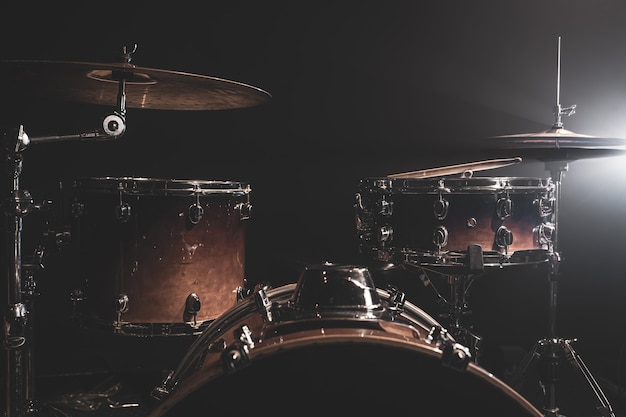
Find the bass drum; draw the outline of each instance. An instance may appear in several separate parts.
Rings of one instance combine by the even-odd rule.
[[[151,393],[156,402],[147,417],[185,417],[203,415],[236,416],[255,413],[281,416],[306,415],[421,415],[454,416],[466,415],[497,416],[542,416],[540,412],[514,390],[471,361],[468,349],[455,342],[435,320],[419,308],[405,300],[402,293],[393,289],[374,288],[367,267],[326,265],[305,268],[297,283],[271,289],[257,287],[252,294],[212,323],[194,342],[176,370],[172,371]]]

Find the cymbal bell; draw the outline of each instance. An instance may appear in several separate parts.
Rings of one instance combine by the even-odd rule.
[[[581,134],[576,133],[561,127],[552,127],[547,130],[535,133],[504,135],[489,138],[490,143],[495,144],[499,148],[508,149],[525,150],[538,160],[573,160],[617,155],[626,151],[626,139],[616,138],[607,138]]]
[[[268,101],[272,96],[262,89],[242,83],[215,77],[168,70],[140,67],[127,63],[102,63],[59,61],[5,60],[0,62],[0,84],[4,92],[16,89],[19,93],[91,104],[113,106],[117,104],[120,77],[125,78],[125,107],[132,108],[167,110],[219,110],[252,107]]]

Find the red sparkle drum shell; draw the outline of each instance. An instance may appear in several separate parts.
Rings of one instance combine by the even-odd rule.
[[[247,183],[231,181],[178,180],[122,177],[81,178],[74,182],[74,208],[80,258],[80,273],[83,286],[77,298],[77,314],[82,322],[88,326],[109,328],[120,334],[147,336],[199,333],[206,324],[236,304],[238,293],[244,286],[245,260],[245,236],[250,210],[250,187]]]
[[[177,368],[152,393],[157,400],[146,417],[174,417],[205,414],[228,416],[266,412],[279,416],[305,413],[309,415],[353,415],[370,416],[386,414],[456,416],[463,415],[540,417],[541,413],[515,391],[486,371],[471,362],[463,371],[442,365],[442,351],[427,340],[427,335],[437,322],[413,304],[406,302],[402,313],[393,320],[344,318],[335,320],[298,319],[281,323],[269,324],[263,317],[261,303],[248,298],[213,322],[193,344]],[[256,341],[249,351],[247,363],[232,372],[223,360],[226,347],[240,341],[237,330],[246,325]],[[294,290],[295,283],[267,291],[271,306],[286,305]],[[390,294],[387,290],[376,289],[385,305],[389,306]]]
[[[551,221],[555,196],[554,184],[551,179],[520,177],[476,177],[468,178],[399,179],[371,178],[359,181],[357,199],[356,224],[361,252],[370,257],[387,260],[395,255],[435,255],[442,259],[465,253],[470,245],[480,245],[485,253],[492,253],[503,259],[510,258],[516,253],[535,251],[545,252],[552,249],[551,234],[554,226]],[[512,240],[503,244],[499,237],[500,232],[507,232]]]

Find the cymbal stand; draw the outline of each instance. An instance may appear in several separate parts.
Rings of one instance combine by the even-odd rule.
[[[125,89],[125,81],[132,76],[132,72],[116,74],[119,85],[116,111],[103,118],[101,128],[94,131],[70,135],[52,136],[29,138],[21,125],[16,132],[4,133],[4,140],[7,153],[8,184],[9,196],[5,201],[5,212],[7,216],[7,245],[6,249],[7,269],[7,306],[4,316],[4,345],[7,352],[6,405],[5,417],[22,417],[39,413],[34,396],[33,354],[32,350],[33,320],[31,316],[32,297],[35,283],[32,276],[28,275],[29,281],[23,281],[24,266],[22,256],[22,240],[23,218],[42,206],[35,205],[29,192],[20,188],[20,181],[23,163],[23,153],[31,143],[40,143],[70,140],[107,140],[119,137],[125,132],[126,127],[125,116],[126,112]],[[126,62],[130,62],[130,56],[124,48]]]
[[[545,399],[544,411],[548,417],[560,416],[556,398],[556,385],[559,378],[559,372],[563,355],[581,372],[590,386],[598,401],[597,409],[606,417],[615,417],[609,402],[591,373],[582,360],[574,351],[571,344],[575,339],[565,339],[557,337],[556,324],[558,285],[560,258],[558,250],[559,210],[563,173],[568,170],[568,160],[548,160],[545,164],[546,169],[550,172],[555,185],[555,200],[553,210],[554,229],[551,236],[552,246],[549,279],[549,314],[548,338],[537,341],[535,345],[521,363],[512,379],[511,384],[514,388],[519,388],[520,378],[526,371],[533,358],[539,358],[542,364],[541,384]],[[556,103],[553,111],[555,118],[553,129],[563,129],[562,116],[574,114],[576,105],[562,108],[560,102],[560,60],[561,38],[558,38]],[[558,149],[558,141],[555,148]]]
[[[562,417],[557,406],[556,391],[562,357],[567,358],[570,364],[580,371],[591,388],[598,402],[597,407],[604,417],[615,417],[611,405],[593,376],[579,355],[574,350],[571,343],[577,340],[557,337],[556,324],[560,256],[557,250],[558,240],[558,216],[563,172],[567,171],[569,164],[565,161],[551,161],[546,163],[546,169],[550,171],[555,184],[554,223],[554,230],[552,235],[553,249],[550,260],[549,287],[548,338],[538,340],[520,364],[512,378],[510,385],[514,388],[519,389],[522,378],[533,359],[539,358],[541,366],[540,381],[545,403],[544,408],[546,417]]]

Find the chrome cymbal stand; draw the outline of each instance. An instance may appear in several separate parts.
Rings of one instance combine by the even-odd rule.
[[[35,205],[29,192],[20,188],[20,178],[22,173],[23,153],[31,143],[54,142],[68,140],[108,140],[120,137],[126,131],[126,105],[125,86],[126,78],[132,76],[132,72],[118,74],[118,93],[116,110],[102,119],[101,127],[93,131],[70,135],[29,138],[22,125],[14,132],[4,134],[5,147],[7,152],[8,184],[9,195],[5,202],[5,212],[7,216],[7,246],[6,250],[7,270],[7,304],[4,316],[4,346],[7,352],[6,405],[5,417],[21,417],[38,414],[40,410],[35,401],[34,390],[33,354],[32,349],[33,321],[31,307],[35,284],[30,274],[27,281],[23,281],[24,266],[22,256],[22,238],[23,218],[41,206]],[[130,54],[124,49],[126,62],[130,62]]]
[[[537,341],[535,345],[521,363],[512,379],[511,384],[512,388],[519,388],[521,378],[534,358],[539,358],[542,365],[541,381],[540,381],[545,400],[544,409],[547,417],[561,417],[556,398],[556,386],[558,381],[562,358],[567,358],[571,365],[575,367],[581,372],[591,388],[598,401],[597,408],[604,417],[615,417],[609,402],[591,373],[582,360],[573,349],[571,344],[576,339],[564,339],[557,336],[556,323],[559,269],[561,259],[558,251],[559,211],[563,173],[568,170],[568,162],[566,158],[556,159],[545,162],[546,170],[550,172],[555,185],[555,200],[553,210],[554,229],[551,236],[552,244],[549,279],[549,315],[548,338]],[[560,103],[560,60],[561,38],[558,38],[556,103],[554,107],[555,120],[552,128],[556,131],[563,128],[562,116],[569,116],[575,113],[576,104],[563,109]],[[555,150],[559,151],[558,139],[556,139]]]
[[[550,171],[555,184],[554,223],[555,228],[552,235],[553,249],[550,260],[549,287],[548,337],[537,341],[531,350],[522,361],[510,383],[513,388],[519,389],[524,375],[533,359],[539,359],[541,366],[540,382],[544,400],[544,412],[547,417],[562,417],[557,406],[557,384],[559,380],[562,359],[566,358],[570,364],[580,371],[591,388],[597,399],[597,409],[605,417],[615,417],[611,405],[593,376],[579,355],[573,350],[572,343],[577,339],[566,339],[557,337],[556,322],[560,257],[558,250],[558,223],[559,203],[561,196],[561,185],[563,174],[568,168],[568,161],[552,161],[546,163],[546,169]]]

